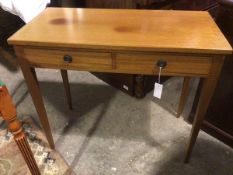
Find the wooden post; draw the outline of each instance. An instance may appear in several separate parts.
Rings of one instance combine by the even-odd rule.
[[[11,98],[5,85],[1,82],[0,83],[0,117],[1,115],[6,122],[7,122],[9,131],[14,135],[14,139],[25,160],[32,175],[40,175],[40,172],[35,160],[32,152],[28,143],[25,135],[21,126],[21,122],[16,118],[17,115],[16,110]]]

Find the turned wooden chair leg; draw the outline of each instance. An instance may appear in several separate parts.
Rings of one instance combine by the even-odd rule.
[[[191,78],[189,77],[184,77],[184,80],[181,94],[178,108],[177,113],[177,118],[180,117],[181,113],[183,112],[184,108],[189,92],[189,86]]]
[[[69,83],[67,70],[60,70],[64,86],[67,99],[67,102],[70,109],[72,109],[72,101],[70,87]]]
[[[40,172],[35,160],[32,152],[28,143],[25,135],[21,126],[21,124],[16,117],[16,110],[11,98],[5,85],[4,86],[2,82],[0,82],[0,114],[7,123],[8,125],[8,130],[14,135],[14,139],[23,157],[26,162],[29,169],[32,175],[40,175]]]

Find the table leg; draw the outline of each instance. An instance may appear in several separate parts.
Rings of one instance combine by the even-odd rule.
[[[209,75],[208,77],[204,79],[203,84],[197,109],[193,124],[189,141],[187,148],[184,162],[186,163],[189,161],[191,153],[197,137],[206,112],[212,96],[214,92],[218,80],[219,74],[220,76],[222,66],[224,61],[224,57],[216,58],[214,56],[213,60]]]
[[[191,78],[189,77],[184,77],[184,80],[182,89],[180,99],[178,108],[177,113],[177,117],[178,119],[183,111],[188,95],[189,91],[189,87]]]
[[[71,110],[72,108],[72,101],[70,87],[68,78],[68,74],[67,70],[62,70],[62,69],[60,70],[63,82],[64,87],[65,89],[67,100],[68,105]]]
[[[26,61],[23,58],[19,57],[18,56],[18,60],[22,71],[27,85],[32,98],[33,102],[38,114],[41,124],[46,136],[47,140],[49,144],[50,148],[54,149],[55,148],[53,139],[49,123],[46,112],[45,107],[43,101],[42,95],[39,87],[39,83],[37,79],[36,73],[34,68],[30,67]],[[20,51],[19,49],[19,51],[18,54]]]
[[[14,139],[17,144],[18,147],[32,175],[40,175],[40,173],[39,169],[35,160],[32,152],[27,140],[24,132],[22,128],[21,123],[16,117],[17,115],[16,110],[8,91],[5,85],[2,85],[0,89],[0,116],[7,122],[9,131],[14,135]]]

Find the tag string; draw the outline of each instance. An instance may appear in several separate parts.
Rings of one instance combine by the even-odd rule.
[[[158,82],[160,85],[160,79],[162,68],[163,67],[159,67],[159,71]]]

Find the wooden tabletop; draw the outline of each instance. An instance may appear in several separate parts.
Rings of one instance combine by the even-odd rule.
[[[105,49],[116,50],[158,51],[163,52],[203,53],[214,54],[232,54],[232,48],[208,13],[209,12],[201,11],[145,10],[129,10],[97,9],[54,8],[47,8],[37,17],[33,21],[26,25],[7,40],[10,44],[17,45],[44,46],[58,47],[77,48]]]

